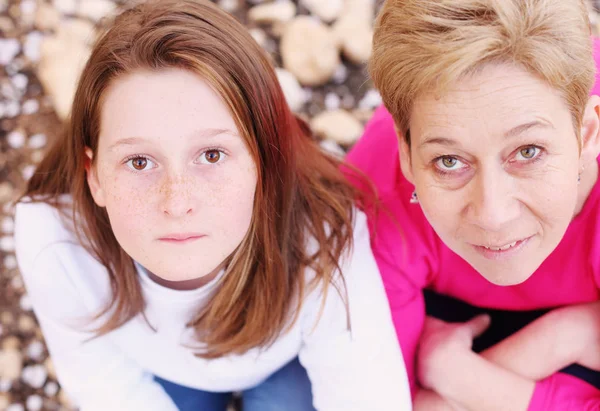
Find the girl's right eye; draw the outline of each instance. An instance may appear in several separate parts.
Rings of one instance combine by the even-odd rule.
[[[156,166],[155,163],[148,158],[140,155],[129,158],[126,161],[127,166],[133,171],[139,172],[148,170],[153,168]]]

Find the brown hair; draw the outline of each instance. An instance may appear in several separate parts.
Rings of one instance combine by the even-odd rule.
[[[592,40],[587,7],[583,0],[387,0],[378,15],[374,35],[374,46],[369,65],[371,76],[396,124],[409,143],[409,120],[414,100],[420,94],[427,91],[442,92],[451,83],[491,63],[506,63],[519,65],[561,93],[571,112],[575,129],[578,136],[582,117],[594,79],[595,68],[592,53]]]
[[[112,285],[113,299],[100,315],[110,314],[107,321],[98,331],[100,335],[116,328],[144,310],[144,301],[133,261],[119,245],[112,232],[106,210],[95,205],[86,182],[84,149],[89,146],[96,155],[100,125],[99,121],[103,93],[115,79],[137,70],[157,70],[176,67],[197,73],[215,89],[228,106],[254,158],[259,172],[251,228],[238,248],[228,259],[227,271],[210,303],[200,310],[190,324],[205,347],[198,355],[209,358],[244,352],[253,347],[270,345],[296,319],[305,292],[318,284],[323,286],[323,299],[331,284],[338,285],[335,275],[338,262],[352,243],[352,210],[355,193],[341,173],[338,161],[322,152],[305,123],[294,116],[287,105],[270,61],[241,24],[208,1],[178,0],[160,0],[137,5],[118,16],[97,42],[81,76],[75,96],[67,136],[56,143],[43,160],[30,181],[25,196],[34,197],[60,208],[59,195],[69,193],[73,201],[71,220],[79,239],[86,239],[90,250],[106,268]],[[315,279],[305,284],[305,269],[314,269]],[[307,245],[313,238],[318,246],[314,253],[307,252]]]

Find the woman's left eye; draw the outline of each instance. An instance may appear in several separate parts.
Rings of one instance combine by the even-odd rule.
[[[202,153],[198,161],[202,164],[216,164],[221,162],[225,159],[226,155],[223,151],[216,149],[212,149],[206,151]]]
[[[517,161],[526,161],[531,160],[535,158],[540,154],[541,150],[539,147],[535,146],[528,146],[520,149],[517,153]]]

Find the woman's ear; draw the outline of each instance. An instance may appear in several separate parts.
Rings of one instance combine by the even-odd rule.
[[[93,152],[90,147],[85,147],[85,163],[86,177],[88,185],[90,189],[91,194],[96,204],[100,207],[105,207],[105,198],[104,191],[101,186],[97,175],[97,171],[93,161]]]
[[[597,158],[600,153],[600,96],[592,95],[589,99],[584,112],[582,122],[580,135],[581,141],[581,148],[580,170],[587,167],[592,162],[597,161]]]
[[[396,133],[399,141],[399,148],[400,162],[401,170],[404,176],[408,181],[414,185],[413,178],[411,157],[410,148],[405,135],[395,126]]]

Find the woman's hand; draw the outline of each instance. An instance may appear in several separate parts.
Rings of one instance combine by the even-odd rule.
[[[486,315],[480,315],[465,323],[449,323],[427,316],[421,338],[417,366],[418,378],[422,385],[439,393],[443,393],[445,384],[450,379],[454,379],[455,374],[461,371],[466,358],[477,355],[471,351],[473,339],[483,333],[488,327],[490,323],[490,317]]]

